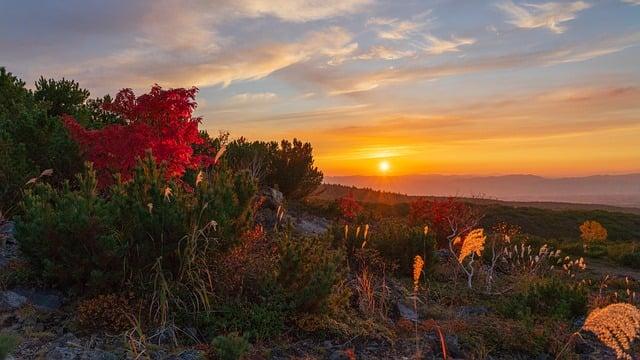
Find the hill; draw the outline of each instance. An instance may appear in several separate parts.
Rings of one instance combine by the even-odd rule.
[[[325,183],[368,188],[417,196],[429,195],[434,196],[451,196],[491,198],[509,201],[530,202],[563,202],[587,204],[603,204],[624,207],[640,207],[640,174],[628,174],[626,175],[601,175],[582,177],[550,178],[530,175],[480,176],[439,175],[415,175],[382,177],[376,176],[351,176],[325,177]]]
[[[484,217],[482,224],[485,228],[490,228],[498,222],[505,222],[520,226],[525,233],[539,237],[561,239],[576,239],[580,236],[578,226],[587,220],[595,220],[603,224],[609,232],[609,239],[626,241],[640,239],[640,209],[591,204],[581,204],[550,202],[518,202],[476,198],[461,198],[462,201],[481,207]],[[310,201],[329,202],[352,192],[356,200],[364,204],[366,208],[382,217],[388,216],[403,217],[407,216],[409,211],[409,203],[418,199],[445,199],[444,197],[424,196],[416,196],[337,185],[323,184],[311,198]]]

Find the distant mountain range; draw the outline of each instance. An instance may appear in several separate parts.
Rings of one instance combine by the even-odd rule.
[[[623,175],[601,175],[582,177],[550,178],[532,175],[476,176],[446,175],[432,175],[380,176],[329,176],[323,181],[327,184],[338,184],[385,191],[417,196],[446,196],[477,197],[510,201],[537,202],[561,202],[591,204],[600,204],[627,207],[640,207],[640,173]]]

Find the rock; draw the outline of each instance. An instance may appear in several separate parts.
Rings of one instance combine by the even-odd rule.
[[[283,193],[276,189],[272,188],[266,188],[261,191],[261,195],[265,198],[265,206],[268,206],[269,208],[276,209],[280,206],[282,206],[284,202],[284,197]]]
[[[26,304],[28,299],[24,296],[16,292],[12,291],[4,291],[0,293],[0,311],[12,311],[17,309],[21,307]]]
[[[419,321],[418,320],[418,315],[411,307],[407,306],[400,302],[396,302],[396,307],[401,317],[408,320],[415,322]]]
[[[62,305],[62,294],[58,292],[53,290],[41,289],[14,289],[13,291],[18,294],[26,298],[29,303],[33,305],[37,309],[43,311],[53,311],[59,309]]]
[[[45,359],[50,360],[73,360],[80,359],[81,354],[83,349],[77,348],[71,348],[63,346],[57,346],[47,353]]]
[[[308,235],[319,235],[323,234],[327,231],[329,226],[326,223],[325,219],[315,218],[297,218],[295,223],[296,229],[303,234]]]

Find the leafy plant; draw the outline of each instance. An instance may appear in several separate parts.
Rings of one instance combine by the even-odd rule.
[[[285,233],[280,239],[279,248],[280,257],[276,274],[276,282],[282,289],[285,299],[293,310],[299,312],[321,312],[325,311],[333,289],[340,281],[343,274],[339,270],[344,261],[344,255],[338,251],[330,249],[328,241],[323,241],[324,239],[304,237],[298,238]]]
[[[587,293],[585,288],[579,284],[572,284],[553,278],[554,279],[535,282],[527,286],[524,292],[516,294],[504,302],[499,310],[505,316],[516,319],[528,319],[533,316],[541,316],[562,319],[571,319],[585,314],[587,309]]]
[[[424,227],[412,226],[403,221],[396,219],[383,219],[371,233],[369,242],[367,246],[378,251],[380,255],[386,262],[395,266],[400,274],[409,276],[413,273],[411,271],[414,255],[420,255],[426,264],[425,269],[430,269],[436,261],[435,254],[435,238],[429,233],[425,234]]]
[[[47,184],[37,184],[33,190],[28,191],[22,204],[22,215],[17,219],[16,230],[20,248],[35,272],[41,275],[47,282],[63,287],[74,287],[109,288],[122,279],[121,263],[125,248],[115,232],[110,228],[111,212],[106,201],[97,195],[95,173],[89,165],[84,174],[78,176],[79,190],[71,190],[67,183],[60,191]]]
[[[19,342],[18,338],[12,335],[6,334],[0,334],[0,360],[6,359],[9,354],[15,349]]]
[[[191,169],[213,160],[208,157],[193,156],[193,146],[204,142],[197,129],[201,119],[191,115],[196,106],[195,98],[197,88],[164,90],[156,84],[149,93],[136,97],[130,89],[121,90],[116,96],[114,101],[103,104],[103,109],[113,113],[125,120],[125,124],[112,124],[96,130],[88,130],[83,127],[71,116],[65,116],[64,121],[65,125],[79,145],[87,159],[94,163],[99,176],[100,182],[103,186],[112,183],[112,173],[120,173],[124,181],[130,179],[138,158],[143,157],[148,150],[159,163],[166,163],[167,177],[175,177],[183,175],[187,169]]]
[[[219,336],[213,339],[212,343],[216,356],[221,360],[238,360],[243,358],[250,348],[249,342],[243,337],[236,334],[232,334],[225,336]]]

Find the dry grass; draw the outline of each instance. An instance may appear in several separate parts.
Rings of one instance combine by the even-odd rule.
[[[640,336],[640,309],[630,304],[624,303],[617,303],[601,308],[592,311],[587,318],[582,330],[588,331],[594,333],[601,342],[615,351],[618,358],[632,360],[632,356],[629,354],[632,342]]]

